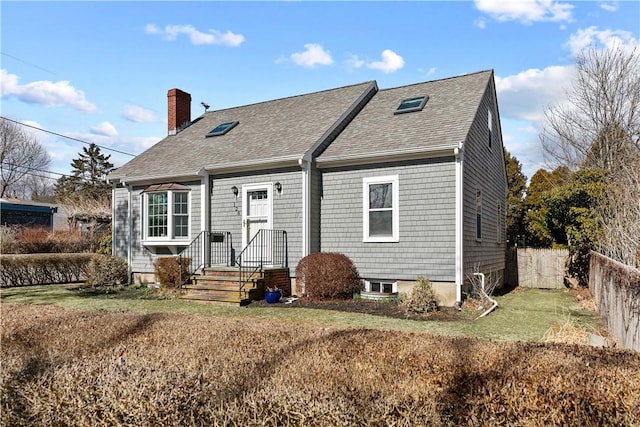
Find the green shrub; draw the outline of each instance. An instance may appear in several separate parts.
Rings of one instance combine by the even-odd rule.
[[[301,259],[296,268],[296,286],[298,294],[305,294],[310,297],[317,298],[351,298],[353,293],[361,290],[362,284],[357,269],[353,263],[346,255],[338,253],[313,253]]]
[[[106,255],[95,255],[90,262],[88,267],[86,283],[94,287],[123,285],[128,282],[128,269],[127,262],[121,257]]]
[[[436,295],[428,278],[420,276],[410,295],[408,295],[406,299],[403,300],[402,305],[407,312],[414,313],[425,313],[438,310],[438,300]]]
[[[188,268],[191,262],[191,258],[171,257],[162,257],[154,260],[155,274],[161,285],[172,288],[179,288],[188,279],[189,275]]]
[[[107,255],[112,255],[112,225],[110,222],[105,232],[101,236],[99,240],[98,245],[97,253]]]

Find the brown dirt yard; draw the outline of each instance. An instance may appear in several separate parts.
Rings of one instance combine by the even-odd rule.
[[[215,425],[250,426],[456,426],[461,425],[482,426],[640,426],[640,354],[627,351],[566,344],[482,341],[471,337],[456,337],[358,328],[303,325],[284,320],[243,317],[216,317],[184,314],[87,311],[50,306],[0,303],[2,330],[1,342],[0,425],[13,426],[186,426]]]

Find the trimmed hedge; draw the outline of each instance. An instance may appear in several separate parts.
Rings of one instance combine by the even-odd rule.
[[[88,265],[95,255],[90,253],[76,253],[70,254],[60,253],[52,254],[5,254],[0,256],[0,263],[2,267],[0,271],[0,287],[54,284],[77,282],[83,281],[87,276]]]
[[[127,263],[123,258],[115,256],[96,254],[91,260],[88,266],[86,283],[94,287],[107,286],[112,286],[124,284],[128,282],[128,268]]]
[[[188,268],[191,262],[191,258],[175,257],[162,257],[157,259],[153,262],[155,269],[155,274],[162,286],[173,288],[179,288],[189,277]]]
[[[359,292],[362,288],[362,284],[356,267],[350,259],[346,255],[339,253],[313,253],[302,258],[296,268],[296,284],[297,292],[313,298],[351,298],[354,292]]]

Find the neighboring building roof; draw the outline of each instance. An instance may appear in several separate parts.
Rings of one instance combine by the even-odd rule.
[[[375,95],[345,129],[317,159],[319,166],[324,165],[353,162],[364,159],[383,159],[390,156],[404,153],[411,156],[457,147],[459,143],[465,140],[493,73],[492,69],[481,72],[390,89],[379,90]],[[402,100],[428,95],[428,99],[422,110],[399,114],[394,114]]]
[[[47,203],[18,199],[0,199],[0,205],[2,210],[27,211],[31,212],[48,213],[55,213],[57,210],[57,205]]]
[[[251,169],[286,163],[294,164],[325,140],[334,137],[340,124],[348,118],[353,109],[377,89],[376,82],[367,82],[350,86],[227,109],[208,112],[192,121],[191,125],[175,135],[170,135],[109,175],[111,181],[136,182],[194,176],[204,169],[215,172],[244,167]],[[219,125],[234,121],[240,122],[223,135],[206,137],[208,133]]]
[[[58,209],[57,207],[50,204],[36,202],[16,199],[0,199],[0,225],[17,226],[38,226],[51,227],[53,224],[53,218]]]

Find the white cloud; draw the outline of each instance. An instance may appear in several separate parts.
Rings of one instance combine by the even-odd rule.
[[[592,46],[599,48],[611,48],[619,45],[633,48],[639,45],[638,39],[635,38],[631,32],[619,30],[599,30],[596,26],[592,26],[585,29],[580,29],[570,36],[569,40],[566,44],[574,57],[585,48]]]
[[[71,86],[69,81],[61,81],[55,82],[43,80],[20,85],[18,76],[14,74],[10,74],[4,69],[0,69],[0,96],[3,98],[12,96],[26,103],[39,104],[46,107],[70,107],[80,111],[89,113],[97,111],[97,107],[86,100],[84,92]]]
[[[156,122],[157,118],[154,112],[139,106],[133,105],[126,105],[123,110],[122,115],[127,120],[138,123],[147,123]]]
[[[309,43],[304,45],[306,51],[291,54],[290,58],[295,64],[312,69],[315,65],[332,65],[333,60],[329,51],[324,50],[320,44]]]
[[[425,75],[425,77],[429,77],[434,76],[437,70],[435,67],[432,67],[426,70],[422,68],[420,68],[416,71]]]
[[[544,111],[550,104],[557,104],[565,98],[565,89],[574,76],[575,70],[573,66],[551,66],[544,69],[529,69],[512,76],[500,77],[496,76],[496,91],[498,95],[501,116],[512,119],[528,121],[541,124],[544,119]]]
[[[348,69],[356,69],[360,68],[365,65],[365,61],[361,59],[356,55],[351,53],[347,53],[347,58],[344,62]]]
[[[238,46],[245,41],[245,37],[241,34],[236,34],[230,31],[223,33],[219,31],[211,29],[204,32],[198,30],[191,25],[167,25],[162,29],[154,24],[148,24],[144,27],[147,34],[160,35],[169,41],[175,41],[179,35],[185,35],[189,38],[191,43],[195,45],[224,45],[234,47]]]
[[[90,128],[91,133],[97,135],[105,136],[109,137],[113,137],[118,135],[116,128],[110,123],[107,121],[103,122]]]
[[[618,10],[619,8],[619,2],[617,1],[603,1],[599,2],[601,8],[606,11],[610,12],[614,12]]]
[[[482,17],[480,17],[474,21],[474,25],[479,28],[481,29],[485,29],[487,24],[486,18]]]
[[[543,21],[558,22],[572,20],[572,13],[573,5],[553,0],[474,0],[475,5],[478,10],[490,16],[499,22],[512,21],[518,21],[527,24]],[[476,25],[484,29],[484,22],[477,20]]]
[[[514,75],[503,77],[495,76],[496,88],[500,110],[503,138],[506,148],[523,164],[523,173],[529,178],[541,167],[549,168],[545,160],[539,136],[545,126],[545,112],[552,105],[559,105],[566,102],[565,91],[575,75],[574,65],[569,66],[552,66],[542,69],[529,69]]]
[[[404,67],[404,60],[401,56],[389,49],[385,49],[381,55],[382,60],[369,63],[367,66],[368,68],[375,69],[382,71],[385,73],[390,73],[398,70]]]

